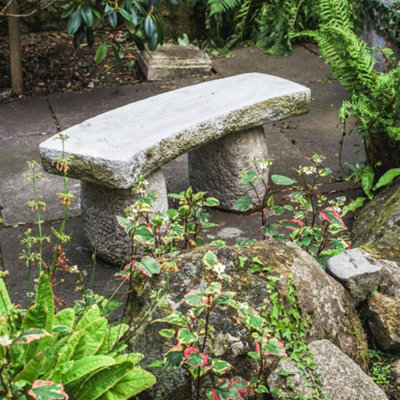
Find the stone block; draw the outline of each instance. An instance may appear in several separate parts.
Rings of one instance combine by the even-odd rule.
[[[145,50],[140,52],[137,57],[137,61],[147,80],[152,81],[171,80],[179,78],[185,78],[193,76],[199,76],[209,74],[212,68],[212,63],[207,53],[192,45],[184,46],[170,43],[166,43],[158,48],[154,51]]]

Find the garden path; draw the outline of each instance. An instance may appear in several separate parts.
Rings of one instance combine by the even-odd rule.
[[[48,96],[39,96],[18,100],[12,103],[0,105],[0,210],[4,222],[0,227],[0,259],[4,269],[9,271],[7,282],[13,300],[25,306],[27,286],[26,271],[23,260],[19,259],[21,248],[19,244],[25,230],[30,227],[34,218],[25,205],[32,197],[30,185],[24,182],[23,173],[26,169],[26,160],[39,159],[38,144],[48,136],[57,132],[57,124],[62,130],[108,110],[169,90],[196,83],[198,78],[165,82],[147,82],[126,86],[98,88],[83,92],[55,93]],[[225,56],[214,58],[213,64],[216,74],[201,80],[250,72],[260,72],[280,76],[311,88],[312,98],[310,113],[265,126],[266,138],[273,163],[272,173],[294,176],[293,168],[306,163],[305,155],[315,152],[327,156],[327,165],[340,176],[337,154],[340,148],[341,129],[338,125],[337,116],[342,100],[347,99],[347,93],[336,80],[325,81],[329,76],[329,69],[317,55],[303,47],[297,46],[288,58],[265,55],[261,49],[246,47],[235,48]],[[216,237],[229,240],[240,238],[258,238],[258,216],[246,216],[218,211],[212,211],[213,218],[220,226],[208,234],[209,238]],[[79,203],[79,184],[71,179],[70,186],[76,197],[72,204],[67,231],[72,233],[72,240],[65,246],[68,258],[80,267],[91,267],[91,255],[81,229]],[[47,175],[38,187],[48,207],[43,216],[46,231],[50,231],[50,226],[58,224],[63,211],[55,195],[62,190],[62,182],[59,177]],[[169,163],[164,170],[169,192],[179,192],[188,186],[187,159],[185,155]],[[115,269],[97,260],[94,291],[110,294],[117,283],[113,276]],[[359,137],[355,133],[346,139],[342,157],[343,161],[359,162],[363,160]],[[69,306],[77,296],[74,292],[74,279],[60,275],[59,279],[65,279],[64,283],[57,286],[56,292]],[[326,190],[345,191],[350,198],[357,195],[355,188],[344,183],[331,185]],[[46,253],[52,252],[50,247]]]

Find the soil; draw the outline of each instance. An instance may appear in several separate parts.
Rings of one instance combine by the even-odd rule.
[[[90,48],[85,44],[75,49],[72,42],[72,36],[62,32],[52,32],[44,32],[24,34],[21,41],[23,62],[23,68],[25,91],[24,96],[28,96],[40,94],[49,94],[56,91],[78,91],[90,89],[97,87],[112,86],[136,83],[142,81],[144,78],[135,61],[135,51],[127,45],[124,47],[125,57],[121,63],[121,73],[116,70],[113,54],[110,50],[105,60],[100,64],[95,64],[94,57],[97,48],[105,34]],[[1,36],[0,41],[0,92],[10,87],[9,49],[7,36]],[[6,102],[14,100],[17,96],[7,98]]]

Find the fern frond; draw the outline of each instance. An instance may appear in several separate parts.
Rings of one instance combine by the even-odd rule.
[[[215,14],[219,14],[227,12],[235,9],[243,0],[207,0],[207,5],[209,9],[209,16],[211,17],[215,15]],[[244,2],[248,1],[249,0],[244,0]]]
[[[320,24],[328,24],[331,26],[337,26],[343,29],[350,30],[355,29],[351,20],[351,9],[348,0],[320,0],[315,3],[320,20]]]
[[[377,74],[374,70],[375,61],[366,43],[360,40],[352,31],[345,28],[338,27],[337,25],[324,24],[320,26],[320,31],[306,31],[292,35],[292,37],[305,36],[311,37],[317,42],[323,58],[330,66],[334,75],[339,79],[343,86],[351,92],[358,91],[367,92],[372,90],[376,84]]]

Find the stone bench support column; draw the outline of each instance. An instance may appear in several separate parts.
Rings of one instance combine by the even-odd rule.
[[[86,235],[97,254],[107,261],[114,263],[121,262],[130,256],[131,244],[124,231],[117,221],[117,216],[125,216],[124,210],[134,203],[139,196],[128,189],[115,189],[93,183],[81,181],[81,208],[84,221],[84,227]],[[146,189],[146,193],[156,190],[159,196],[159,200],[155,202],[154,207],[155,211],[167,212],[168,206],[168,202],[166,184],[162,171],[158,169],[151,174],[146,178],[149,183]]]
[[[191,185],[195,191],[207,191],[208,195],[217,198],[220,202],[221,209],[234,210],[234,205],[235,201],[243,197],[248,197],[252,198],[254,202],[257,202],[255,191],[241,182],[242,172],[250,170],[254,170],[253,159],[264,159],[268,157],[268,151],[263,126],[230,134],[218,140],[189,153],[189,176]],[[264,189],[260,183],[257,187],[259,193],[263,193]],[[264,178],[268,181],[268,171],[264,171]]]

